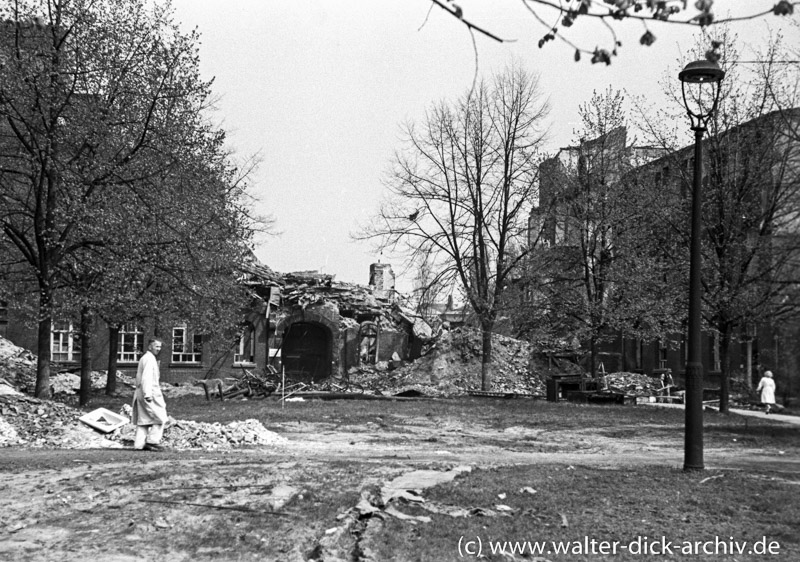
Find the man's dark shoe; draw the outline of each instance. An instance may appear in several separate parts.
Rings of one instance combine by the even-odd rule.
[[[144,450],[149,451],[158,452],[162,452],[165,450],[164,449],[161,445],[149,443],[144,444]]]

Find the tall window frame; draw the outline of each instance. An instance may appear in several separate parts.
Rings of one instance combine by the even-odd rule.
[[[202,360],[202,336],[194,333],[189,330],[186,324],[173,327],[172,331],[171,362],[177,364],[199,364]]]
[[[118,343],[117,360],[121,363],[134,363],[138,361],[144,352],[144,335],[142,327],[136,323],[126,324],[120,326],[118,336]]]
[[[72,323],[68,321],[54,321],[51,325],[50,350],[51,354],[51,360],[58,363],[80,362],[81,354],[80,338]]]
[[[234,355],[233,363],[236,365],[255,365],[255,330],[252,324],[249,323],[241,328],[237,345]]]
[[[668,342],[666,338],[659,339],[658,360],[658,369],[664,369],[668,368],[668,356],[669,346]]]

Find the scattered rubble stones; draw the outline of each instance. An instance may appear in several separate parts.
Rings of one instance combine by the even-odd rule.
[[[166,448],[181,449],[194,449],[213,450],[228,449],[239,446],[273,446],[286,443],[287,439],[265,428],[258,420],[249,419],[244,421],[232,422],[224,425],[219,423],[209,423],[179,420],[165,430],[162,443]],[[119,430],[112,439],[118,439],[122,441],[133,440],[135,427],[129,424]]]
[[[23,395],[1,395],[0,400],[0,446],[22,445],[41,448],[118,448],[133,442],[135,427],[129,424],[107,435],[102,435],[78,421],[83,412],[59,402],[41,400]],[[284,443],[286,439],[268,430],[257,420],[250,419],[226,424],[177,421],[165,430],[163,443],[165,447],[176,449],[202,449],[207,450],[228,449],[239,446],[274,446]]]
[[[64,403],[76,404],[81,379],[72,373],[60,373],[51,377],[57,400],[40,400],[29,396],[35,388],[36,356],[0,337],[0,447],[18,445],[49,448],[122,447],[132,444],[135,428],[130,424],[103,436],[77,420],[84,412]],[[426,350],[425,354],[413,362],[393,361],[351,369],[348,374],[352,385],[372,394],[387,395],[458,396],[481,390],[481,331],[465,328],[444,331]],[[544,396],[547,376],[566,371],[565,366],[540,359],[530,343],[494,334],[492,356],[492,393]],[[278,446],[287,440],[267,429],[256,419],[226,424],[178,420],[165,430],[163,445],[169,448],[214,450],[246,446]],[[661,382],[658,378],[636,373],[618,372],[605,375],[604,387],[630,395],[643,396],[660,394]],[[201,394],[203,389],[190,385],[175,386],[162,384],[162,388],[169,399],[188,394]],[[106,373],[95,371],[92,375],[92,388],[100,389],[106,386]],[[118,383],[130,390],[135,385],[132,378],[118,371]],[[748,390],[741,387],[743,403],[747,404]],[[123,415],[130,416],[129,408]]]
[[[53,401],[41,400],[23,395],[2,395],[0,399],[0,444],[5,445],[26,444],[30,446],[60,446],[62,435],[66,427],[76,424],[82,412],[61,403]]]
[[[15,428],[4,419],[5,418],[0,417],[0,447],[19,444],[23,442],[19,436]]]
[[[457,328],[442,333],[428,353],[411,363],[407,363],[393,370],[388,370],[388,365],[354,368],[349,371],[350,381],[377,394],[392,395],[414,392],[427,396],[457,396],[481,390],[481,369],[482,343],[480,331],[464,328]],[[532,348],[529,343],[500,335],[493,335],[492,362],[492,392],[545,396],[545,382],[548,372],[546,364],[531,360]]]
[[[36,356],[0,337],[0,447],[19,445],[41,448],[118,448],[131,445],[136,428],[129,424],[109,434],[100,434],[79,421],[84,412],[62,402],[73,402],[80,383],[79,377],[70,373],[59,373],[51,378],[58,400],[41,400],[25,394],[35,389],[36,369]],[[226,424],[177,421],[165,430],[163,443],[165,447],[176,449],[226,449],[242,446],[276,446],[287,440],[268,430],[258,420],[250,419]],[[103,389],[106,383],[106,373],[92,372],[92,388]],[[195,387],[175,387],[162,384],[162,388],[168,396],[180,395],[172,390],[183,388],[202,393],[202,389]],[[118,372],[118,382],[133,388],[134,380]],[[130,407],[126,404],[121,414],[130,417]]]
[[[31,393],[35,390],[36,374],[36,356],[30,352],[22,348],[15,345],[4,338],[0,337],[0,377],[15,387],[22,391]]]
[[[605,381],[609,389],[619,391],[629,395],[640,396],[649,396],[657,394],[662,387],[659,378],[637,373],[625,372],[618,372],[605,375]]]

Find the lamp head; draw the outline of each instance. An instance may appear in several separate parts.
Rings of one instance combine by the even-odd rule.
[[[681,82],[683,98],[686,109],[692,123],[692,129],[696,131],[705,131],[708,122],[716,109],[720,94],[720,84],[726,73],[714,62],[706,60],[700,60],[688,63],[678,75]],[[687,84],[690,93],[687,98]]]
[[[724,78],[725,73],[716,63],[706,60],[701,60],[688,63],[679,74],[679,78],[681,82],[690,83],[718,83]]]

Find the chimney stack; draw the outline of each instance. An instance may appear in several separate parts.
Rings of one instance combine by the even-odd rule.
[[[394,300],[395,288],[395,277],[390,264],[373,263],[370,267],[370,277],[369,284],[373,291],[373,295],[378,298],[387,299],[391,301]]]

